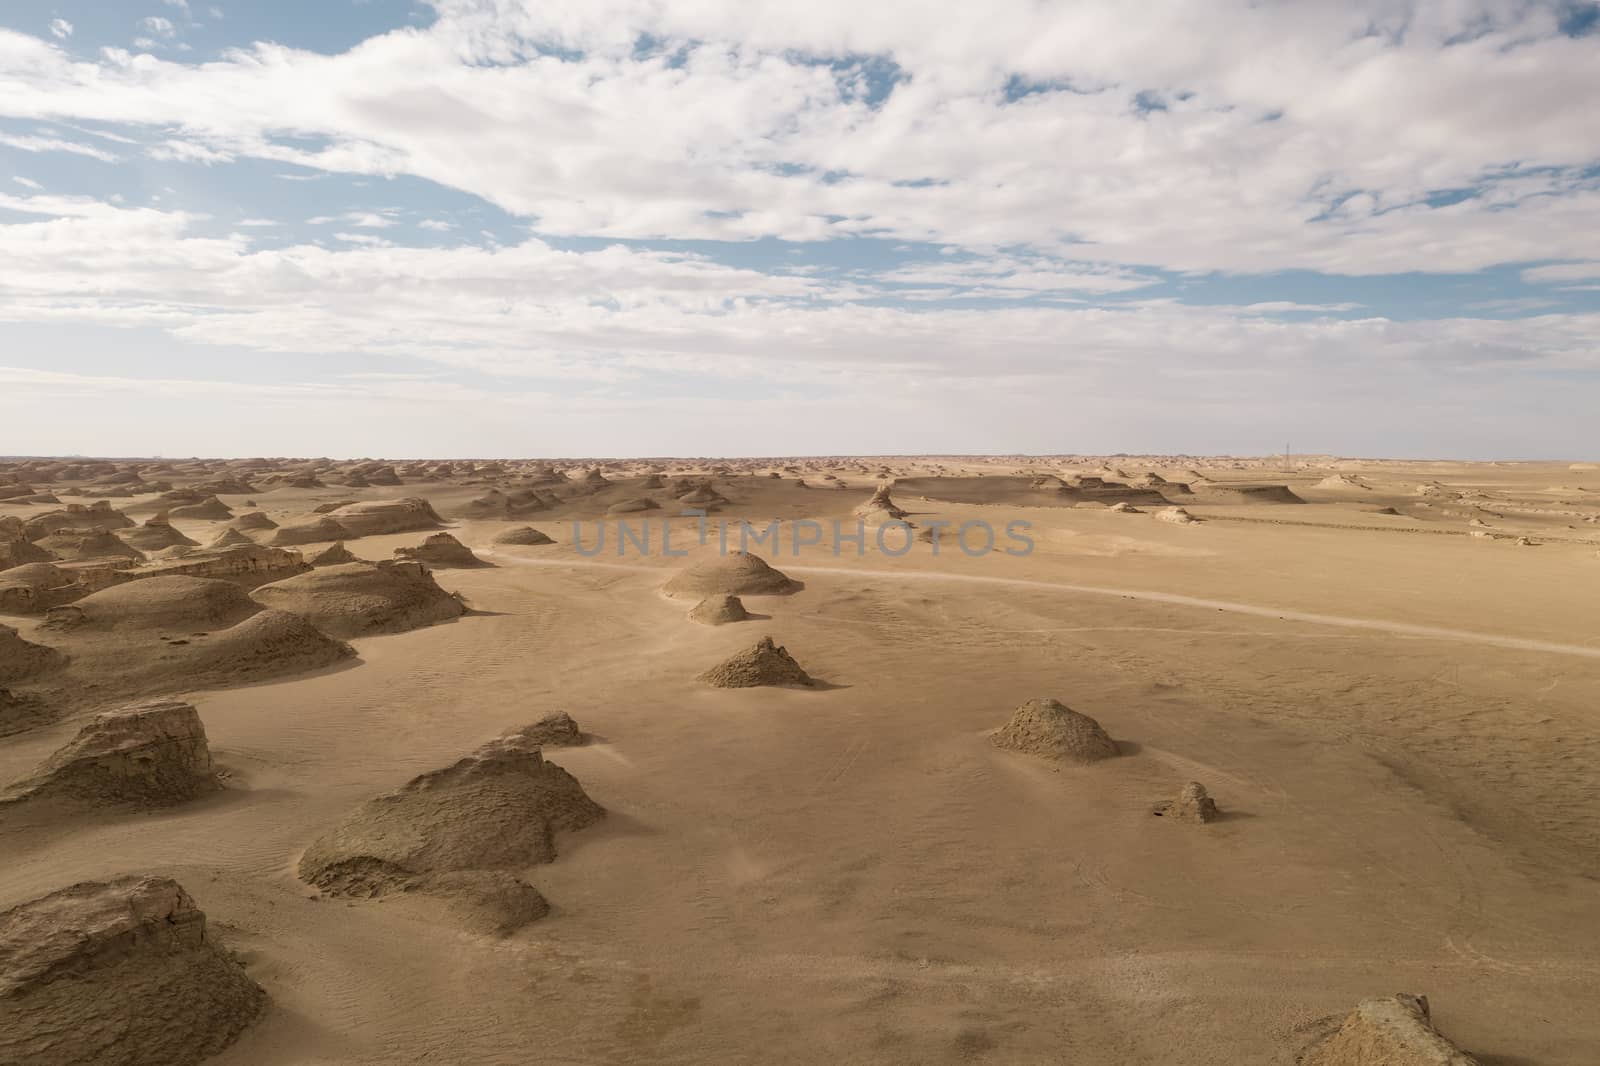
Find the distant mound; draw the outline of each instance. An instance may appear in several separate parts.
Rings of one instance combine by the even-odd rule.
[[[749,615],[739,597],[727,594],[716,594],[707,597],[695,605],[690,611],[688,616],[691,620],[709,625],[718,625],[747,620]]]
[[[90,505],[70,504],[61,510],[49,512],[27,519],[23,526],[23,534],[27,539],[36,541],[43,537],[64,530],[111,530],[132,527],[135,521],[111,507],[109,501],[102,500]]]
[[[896,520],[904,518],[907,512],[897,506],[890,496],[890,485],[886,483],[877,486],[871,498],[854,509],[852,513],[857,517],[870,520],[877,519],[885,519]]]
[[[495,565],[479,558],[467,547],[448,532],[440,532],[427,537],[420,546],[395,548],[394,553],[396,558],[413,560],[436,568],[477,568],[490,567]]]
[[[397,533],[441,528],[443,521],[425,498],[409,497],[400,499],[357,502],[338,508],[330,516],[348,530],[351,537]]]
[[[1080,764],[1087,764],[1119,755],[1117,745],[1094,719],[1073,710],[1053,698],[1034,698],[1019,706],[1007,724],[990,736],[992,743],[998,747]]]
[[[48,1066],[116,1063],[125,1066],[191,1066],[225,1049],[261,1014],[266,996],[234,957],[208,935],[205,916],[176,881],[146,876],[77,884],[0,912],[0,1062]]]
[[[690,566],[668,581],[663,589],[668,596],[699,599],[715,594],[746,595],[784,595],[798,590],[801,586],[757,556],[742,552],[729,555],[717,555]]]
[[[282,525],[276,530],[269,543],[274,546],[289,546],[346,540],[356,536],[337,520],[327,515],[318,518]]]
[[[1237,484],[1212,482],[1207,484],[1192,486],[1197,495],[1209,497],[1212,501],[1227,500],[1231,502],[1256,504],[1267,503],[1292,504],[1304,504],[1306,501],[1294,493],[1286,484]]]
[[[278,524],[262,511],[255,510],[242,513],[229,523],[229,527],[235,529],[243,531],[274,529],[278,528]]]
[[[306,849],[298,868],[300,878],[332,894],[371,898],[395,892],[417,891],[444,896],[463,908],[477,922],[505,932],[544,913],[543,898],[513,875],[522,868],[555,860],[557,833],[582,829],[603,818],[604,811],[565,770],[544,760],[538,744],[521,732],[493,740],[451,767],[421,775],[395,791],[368,801]]]
[[[1159,520],[1175,524],[1194,524],[1198,520],[1184,508],[1175,506],[1163,508],[1154,515]]]
[[[495,544],[532,546],[552,544],[556,542],[544,533],[532,527],[526,526],[521,526],[503,531],[492,538]]]
[[[1337,1031],[1304,1053],[1298,1060],[1298,1066],[1478,1066],[1478,1060],[1457,1048],[1433,1027],[1426,997],[1401,994],[1395,996],[1365,1000],[1348,1016]]]
[[[125,530],[119,537],[124,543],[141,551],[152,552],[178,545],[195,546],[197,542],[175,529],[170,523],[167,512],[163,511],[156,514],[137,527]]]
[[[717,688],[738,688],[764,686],[812,686],[816,683],[799,665],[784,647],[776,646],[771,636],[765,636],[753,647],[731,657],[700,675],[698,680]]]
[[[307,618],[317,629],[340,638],[396,633],[455,618],[465,613],[462,603],[440,588],[425,568],[418,563],[394,561],[374,564],[362,562],[331,565],[257,588],[252,595],[260,603]]]
[[[207,546],[211,548],[221,548],[244,545],[254,545],[254,541],[244,532],[231,525],[222,529],[209,541]]]
[[[0,686],[16,683],[44,674],[65,664],[65,657],[55,649],[30,642],[20,636],[16,629],[0,623]]]
[[[607,514],[624,514],[650,511],[660,509],[660,505],[655,501],[646,497],[630,497],[611,504],[607,509]]]
[[[60,799],[77,801],[96,806],[128,805],[164,806],[183,802],[221,789],[202,723],[193,705],[168,699],[95,715],[71,742],[51,755],[36,773],[0,793],[0,803]]]
[[[218,521],[232,518],[234,512],[214,495],[197,504],[177,507],[170,512],[172,517],[184,519]]]
[[[1356,477],[1343,474],[1336,474],[1325,478],[1315,484],[1314,488],[1331,491],[1371,491],[1371,487]]]
[[[47,617],[47,624],[53,628],[74,629],[81,627],[104,629],[185,631],[195,629],[217,629],[242,620],[260,610],[241,587],[228,581],[183,576],[163,576],[125,583],[98,591],[69,606],[54,608]]]
[[[140,560],[144,558],[143,553],[127,544],[115,534],[105,529],[64,530],[41,538],[35,542],[37,547],[43,548],[62,561],[82,561],[106,558],[124,558]]]
[[[1158,804],[1152,813],[1180,821],[1198,823],[1209,823],[1221,816],[1217,806],[1203,785],[1198,782],[1190,781],[1182,788],[1175,799]]]
[[[360,561],[357,557],[347,549],[343,541],[339,541],[326,548],[310,556],[307,560],[313,567],[320,567]]]
[[[1125,501],[1121,501],[1111,506],[1109,510],[1116,513],[1131,513],[1133,514],[1144,513],[1141,509],[1130,504]]]

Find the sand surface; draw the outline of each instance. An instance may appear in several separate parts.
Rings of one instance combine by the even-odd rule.
[[[640,489],[644,473],[673,463],[613,464],[600,488],[515,520],[457,517],[492,475],[356,488],[255,487],[259,508],[284,525],[326,502],[427,497],[458,540],[492,567],[433,572],[472,609],[456,621],[350,641],[357,658],[314,673],[244,687],[171,690],[197,707],[226,789],[174,809],[0,816],[0,909],[87,878],[150,873],[178,880],[271,1000],[260,1021],[213,1061],[220,1064],[565,1063],[1285,1063],[1362,999],[1402,991],[1426,993],[1438,1028],[1489,1066],[1593,1066],[1600,1050],[1600,541],[1599,508],[1565,464],[1206,466],[1208,479],[1288,485],[1305,505],[1171,495],[1201,521],[1187,527],[1094,506],[1031,506],[1009,481],[992,503],[964,479],[957,503],[896,492],[910,523],[1031,520],[1034,553],[976,558],[918,543],[902,556],[789,550],[790,522],[850,517],[878,485],[880,462],[909,477],[1070,471],[1066,460],[761,461],[707,478],[728,502],[713,518],[782,521],[783,550],[758,552],[804,587],[784,596],[740,594],[752,620],[704,627],[661,587],[694,559],[576,551],[571,520],[593,524],[618,499],[658,498],[652,523],[679,512],[673,492]],[[521,871],[550,903],[549,915],[504,938],[471,932],[426,896],[336,899],[296,879],[301,852],[360,804],[558,709],[571,713],[592,741],[544,751],[608,811],[603,822],[562,837],[557,860]],[[997,748],[988,736],[1030,697],[1053,697],[1101,723],[1122,755],[1082,767]],[[99,673],[50,722],[0,738],[0,786],[26,776],[118,693]],[[769,634],[819,682],[816,688],[711,689],[696,675]],[[1206,826],[1150,816],[1188,781],[1201,781],[1224,813]],[[357,558],[382,561],[429,535],[416,531],[347,540]],[[1116,458],[1122,471],[1174,479],[1203,461]],[[25,639],[61,646],[39,613],[0,614]],[[526,524],[552,535],[551,546],[497,545],[496,534]],[[173,517],[173,526],[203,544],[224,524]],[[140,522],[157,510],[151,494],[112,501]],[[1482,498],[1418,496],[1426,482]],[[1338,471],[1372,487],[1316,487]],[[695,520],[674,517],[674,537],[691,544]],[[49,507],[0,507],[25,519]],[[219,494],[236,515],[247,497]]]

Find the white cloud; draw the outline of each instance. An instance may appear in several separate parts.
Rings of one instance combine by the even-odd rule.
[[[423,220],[418,223],[420,228],[426,230],[444,232],[455,228],[453,223],[442,220],[429,218]]]
[[[0,144],[25,151],[37,153],[44,152],[63,152],[85,156],[105,162],[116,162],[117,156],[93,146],[52,137],[10,135],[0,131]]]
[[[58,39],[65,39],[71,37],[74,31],[74,27],[72,23],[64,19],[58,18],[51,20],[49,28],[51,34]]]
[[[162,16],[150,16],[142,19],[139,24],[146,33],[163,38],[172,38],[176,33],[176,27],[173,22]]]
[[[22,176],[13,176],[13,181],[27,188],[35,190],[39,190],[43,188],[42,184]]]

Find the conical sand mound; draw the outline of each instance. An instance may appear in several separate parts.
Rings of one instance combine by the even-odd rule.
[[[756,556],[745,552],[728,555],[717,555],[689,567],[667,582],[663,590],[672,597],[700,599],[715,594],[744,595],[780,595],[794,592],[802,586]]]
[[[1023,703],[1004,726],[990,737],[995,746],[1061,760],[1086,764],[1119,755],[1117,745],[1094,719],[1073,710],[1053,698],[1034,698]]]
[[[440,532],[427,537],[420,546],[396,548],[394,553],[397,558],[414,560],[432,567],[445,568],[480,568],[494,565],[479,558],[450,533]]]
[[[167,512],[159,512],[140,526],[126,530],[121,535],[121,540],[128,545],[145,552],[151,552],[178,545],[194,546],[197,542],[183,534],[170,525]]]
[[[96,715],[69,744],[54,753],[36,773],[0,794],[0,803],[59,798],[80,801],[94,806],[131,804],[145,806],[164,806],[182,802],[220,789],[203,726],[194,706],[169,699]]]
[[[510,735],[527,743],[541,747],[577,746],[587,743],[588,738],[567,712],[556,712]]]
[[[858,517],[870,519],[902,519],[907,513],[894,503],[890,495],[890,486],[886,482],[876,488],[872,497],[865,503],[855,508],[853,514]]]
[[[714,687],[725,688],[738,688],[764,686],[813,686],[815,682],[790,655],[785,648],[775,644],[771,636],[762,638],[754,647],[733,656],[699,676],[699,680]]]
[[[1298,1060],[1299,1066],[1478,1066],[1478,1060],[1460,1050],[1433,1028],[1426,997],[1402,994],[1362,1001],[1335,1033],[1303,1054]]]
[[[176,881],[147,876],[76,884],[0,913],[0,1062],[41,1066],[84,1066],[115,1063],[121,1066],[190,1066],[226,1048],[261,1014],[266,994],[208,932],[205,915]]]
[[[329,547],[310,556],[306,561],[314,567],[320,567],[360,561],[357,557],[347,549],[343,541],[338,541]]]
[[[497,544],[532,546],[554,544],[554,540],[546,534],[532,527],[522,526],[506,530],[495,536],[492,542]]]
[[[306,618],[280,610],[265,609],[239,623],[201,638],[192,638],[179,655],[170,658],[172,673],[194,684],[219,685],[241,684],[320,669],[355,656],[353,648],[321,631]]]
[[[718,625],[746,620],[750,617],[742,602],[736,595],[719,594],[706,597],[691,609],[688,616],[691,620],[708,625]]]
[[[1190,781],[1182,788],[1175,799],[1159,804],[1153,812],[1159,816],[1169,817],[1179,821],[1195,823],[1209,823],[1221,816],[1216,804],[1203,785],[1198,782]]]
[[[229,524],[230,528],[244,531],[274,529],[278,528],[278,524],[262,511],[248,511],[239,515]]]
[[[604,811],[564,769],[543,760],[539,745],[523,732],[498,738],[448,768],[421,775],[399,789],[365,803],[306,850],[299,865],[299,877],[335,895],[374,897],[394,892],[417,891],[446,896],[502,929],[543,912],[537,893],[514,877],[517,870],[556,859],[556,834],[581,829],[603,818]]]
[[[240,545],[254,545],[254,541],[244,532],[232,525],[224,528],[209,541],[207,547],[218,548]]]
[[[116,558],[143,559],[143,553],[125,543],[116,534],[104,529],[86,530],[64,530],[39,539],[36,544],[58,559],[69,561]]]
[[[441,589],[425,568],[413,562],[355,563],[326,566],[257,588],[252,595],[260,603],[307,618],[317,629],[341,639],[409,630],[458,617],[465,612],[462,603]]]
[[[12,684],[41,675],[59,667],[65,663],[65,657],[55,649],[30,642],[20,636],[15,628],[0,624],[0,685]]]

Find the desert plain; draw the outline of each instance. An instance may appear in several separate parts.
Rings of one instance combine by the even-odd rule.
[[[924,457],[599,460],[12,459],[0,468],[0,1063],[211,1062],[224,1066],[428,1063],[963,1063],[1593,1066],[1600,1052],[1600,464],[1171,456]],[[962,525],[1000,532],[994,551],[961,551]],[[743,523],[768,538],[738,554]],[[652,539],[616,545],[623,523]],[[1023,522],[1029,552],[1003,533]],[[865,536],[838,545],[832,523]]]

